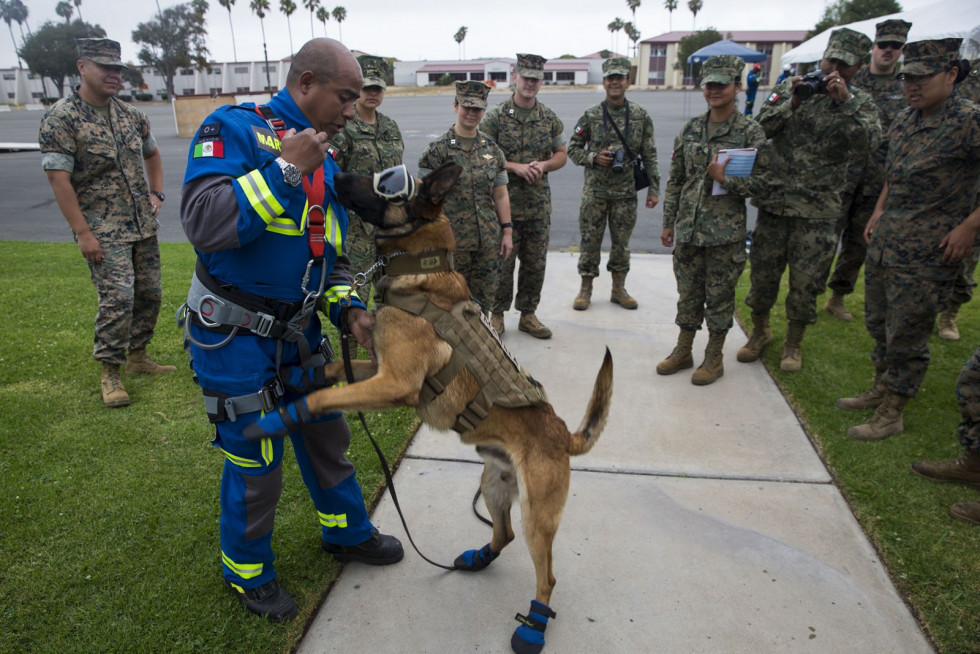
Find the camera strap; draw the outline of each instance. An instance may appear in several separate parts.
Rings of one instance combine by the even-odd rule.
[[[630,149],[626,138],[625,138],[608,111],[605,100],[601,104],[603,112],[604,123],[608,120],[614,129],[623,145],[627,157],[630,162],[638,161],[634,157]],[[627,99],[625,109],[625,133],[629,134],[629,102]]]

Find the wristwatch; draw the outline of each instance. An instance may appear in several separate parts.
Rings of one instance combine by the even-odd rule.
[[[152,190],[148,192],[157,197],[161,202],[165,202],[165,194],[161,191],[156,191]]]
[[[303,175],[298,167],[288,162],[281,157],[277,157],[275,160],[281,169],[286,183],[292,186],[297,186],[301,183]]]

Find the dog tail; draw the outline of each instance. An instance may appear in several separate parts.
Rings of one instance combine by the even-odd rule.
[[[604,359],[596,378],[591,398],[587,407],[585,416],[576,433],[572,434],[568,452],[573,456],[587,453],[593,446],[604,428],[607,421],[611,401],[613,382],[613,363],[611,354],[607,346]]]

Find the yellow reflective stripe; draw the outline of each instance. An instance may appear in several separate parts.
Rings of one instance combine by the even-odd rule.
[[[222,550],[221,554],[223,563],[234,573],[244,579],[249,579],[261,575],[263,570],[263,563],[247,564],[233,562]]]
[[[342,249],[343,241],[340,226],[333,213],[332,206],[328,206],[326,211],[325,220],[325,240],[335,251],[339,258],[342,254]]]
[[[270,465],[272,462],[274,454],[272,440],[269,438],[263,438],[260,445],[262,457],[266,465]]]
[[[347,298],[349,293],[351,298],[360,301],[360,299],[356,292],[352,292],[352,287],[347,285],[336,285],[326,290],[324,296],[329,303],[337,302],[342,299]]]
[[[261,462],[242,457],[232,454],[222,448],[219,448],[225,455],[228,460],[233,464],[241,467],[250,468],[254,468],[263,467]]]
[[[345,528],[348,526],[346,514],[325,514],[321,512],[318,512],[319,520],[324,527],[332,527]]]
[[[305,233],[302,228],[296,225],[295,221],[289,218],[283,217],[279,217],[268,223],[267,231],[273,232],[289,236],[301,236]]]
[[[284,214],[285,210],[275,197],[258,170],[254,170],[236,179],[246,196],[251,206],[268,225],[276,218]]]

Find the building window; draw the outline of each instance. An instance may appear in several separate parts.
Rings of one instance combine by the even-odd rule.
[[[505,82],[507,79],[507,73],[503,71],[497,72],[490,72],[489,75],[491,81],[498,82]]]
[[[245,74],[249,72],[249,68],[246,66],[238,66],[234,68],[234,72],[237,74]]]
[[[438,82],[441,78],[442,74],[440,73],[429,73],[428,76],[428,80],[431,84],[432,83]]]
[[[32,92],[31,96],[32,96],[33,99],[40,99],[43,97],[41,92]]]
[[[182,76],[192,76],[194,73],[193,69],[189,69],[185,68],[180,70],[179,74]]]
[[[666,57],[666,47],[652,47],[650,51],[650,57]]]
[[[28,73],[27,78],[28,80],[32,80],[37,79],[37,75],[33,73]]]
[[[217,68],[209,68],[208,70],[208,74],[211,75],[215,75],[220,76],[221,74],[221,69]]]
[[[249,87],[241,86],[237,87],[236,88],[236,93],[247,93],[250,91]]]
[[[553,80],[553,73],[550,71],[544,71],[543,76],[544,74],[543,80],[547,82]]]
[[[560,71],[556,72],[555,81],[562,82],[560,81],[574,82],[575,77],[574,72],[564,72]]]
[[[9,80],[8,81],[16,79],[15,78],[15,73],[4,73],[2,77],[4,81],[5,80]]]
[[[181,95],[193,95],[194,93],[194,89],[192,88],[183,88],[181,91]]]
[[[474,72],[470,73],[470,79],[476,81],[482,81],[485,79],[484,74],[484,72],[480,71],[478,72]]]
[[[274,86],[267,86],[263,89],[267,92],[270,92],[274,93],[278,91],[278,87]]]
[[[221,93],[221,89],[217,87],[210,87],[209,89],[209,93],[213,96],[215,96]]]
[[[15,98],[15,93],[12,93],[8,92],[8,99],[12,99],[11,100]]]
[[[268,66],[263,66],[263,68],[262,72],[266,72],[273,73],[277,72],[277,67],[274,65],[270,65]]]

